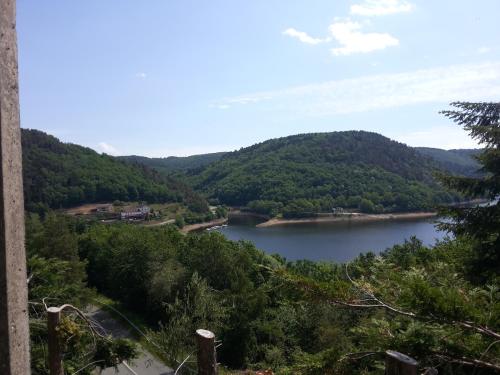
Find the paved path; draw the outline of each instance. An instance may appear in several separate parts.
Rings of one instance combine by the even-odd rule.
[[[137,359],[128,364],[120,364],[116,370],[113,368],[108,368],[102,371],[101,375],[157,375],[173,375],[175,371],[166,366],[158,360],[150,353],[139,346],[140,353]],[[128,338],[133,339],[132,333],[107,312],[93,306],[88,312],[88,316],[99,323],[104,329],[114,337],[121,338]]]

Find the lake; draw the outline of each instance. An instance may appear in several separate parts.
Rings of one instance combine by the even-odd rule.
[[[255,228],[255,220],[246,219],[230,220],[229,226],[217,230],[222,233],[230,240],[248,240],[254,243],[256,247],[270,253],[277,253],[289,260],[307,259],[316,261],[323,260],[341,262],[350,261],[362,252],[372,251],[377,253],[396,244],[400,243],[414,235],[428,245],[434,244],[436,240],[444,238],[446,233],[436,230],[434,219],[406,220],[396,220],[376,222],[364,222],[311,223],[261,228]]]

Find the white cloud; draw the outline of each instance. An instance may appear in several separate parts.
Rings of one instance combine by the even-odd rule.
[[[100,142],[98,145],[97,150],[102,153],[105,153],[110,155],[115,156],[120,154],[119,150],[117,149],[113,146],[105,142]]]
[[[350,13],[354,15],[365,16],[380,16],[392,14],[408,12],[412,11],[416,7],[411,3],[404,0],[365,0],[359,4],[353,4],[350,8]]]
[[[335,41],[341,46],[331,49],[332,54],[336,56],[341,56],[350,55],[356,53],[366,53],[387,48],[388,47],[399,45],[399,40],[387,33],[368,33],[362,32],[362,24],[347,19],[343,21],[337,20],[329,26],[329,36],[324,38],[316,38],[312,37],[305,32],[299,31],[293,28],[289,28],[282,33],[295,38],[304,43],[314,45]]]
[[[355,53],[366,53],[387,48],[388,47],[400,45],[398,39],[386,33],[365,33],[361,32],[362,25],[357,22],[348,20],[333,23],[328,29],[333,37],[342,47],[333,48],[331,51],[334,55],[349,55]]]
[[[373,75],[294,87],[227,98],[215,102],[211,105],[258,105],[267,110],[292,112],[296,115],[313,116],[328,116],[336,114],[360,112],[424,103],[448,103],[455,100],[497,100],[500,96],[500,61],[483,63],[447,66],[393,74]]]
[[[310,36],[306,33],[301,31],[299,31],[293,28],[289,28],[281,33],[285,35],[295,38],[304,43],[309,44],[316,45],[322,43],[328,40],[317,38],[315,38]]]
[[[474,140],[460,127],[454,124],[451,124],[446,126],[436,126],[422,131],[406,133],[407,134],[386,134],[391,138],[410,146],[419,147],[430,147],[447,149],[470,148],[478,148],[481,146]]]
[[[492,48],[491,47],[483,46],[477,49],[477,53],[481,54],[485,54],[489,52],[491,52]]]
[[[144,72],[138,72],[137,74],[136,72],[136,77],[141,79],[145,79],[147,76],[148,75]]]

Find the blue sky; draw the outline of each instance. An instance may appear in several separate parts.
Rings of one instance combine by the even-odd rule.
[[[109,154],[134,154],[150,156],[185,155],[235,149],[271,138],[300,133],[359,129],[375,131],[410,145],[452,148],[476,146],[463,131],[437,113],[453,100],[500,100],[500,0],[350,0],[210,0],[79,0],[18,0],[18,23],[22,127],[43,130],[65,141],[84,145]]]

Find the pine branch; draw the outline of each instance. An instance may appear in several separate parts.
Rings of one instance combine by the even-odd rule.
[[[346,299],[334,298],[327,292],[322,290],[310,280],[298,279],[287,273],[283,274],[291,282],[295,284],[298,288],[321,301],[328,304],[359,309],[383,309],[391,313],[426,322],[435,322],[443,324],[461,327],[465,329],[474,331],[483,335],[499,340],[500,334],[486,326],[480,325],[474,322],[468,321],[451,320],[434,316],[422,315],[409,311],[405,311],[389,304],[376,297],[375,294],[365,288],[360,287],[350,276],[347,270],[346,264],[346,275],[351,284],[356,288],[357,292],[363,295],[363,301],[374,301],[371,303],[360,303],[360,299]]]

